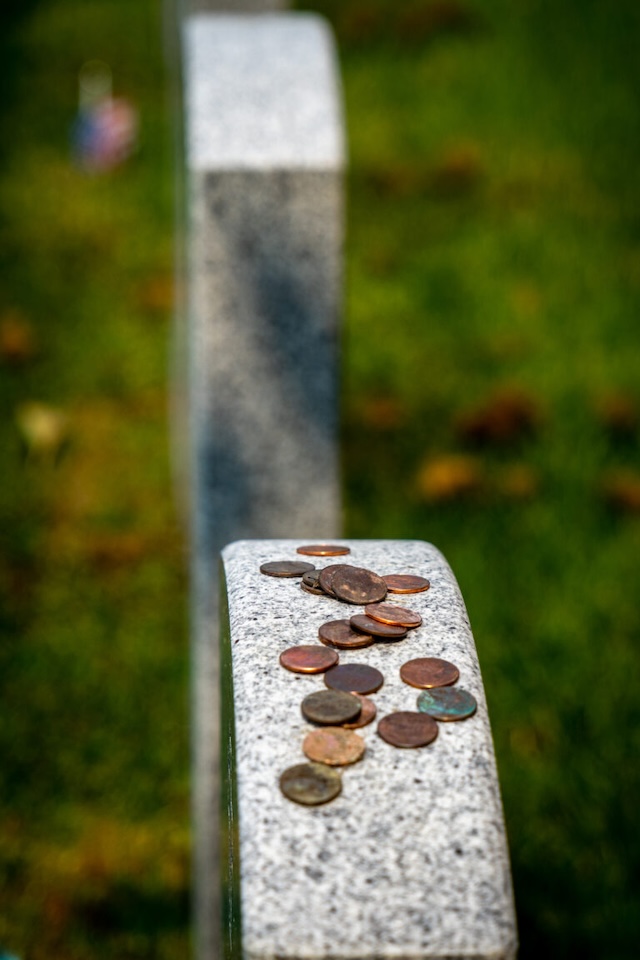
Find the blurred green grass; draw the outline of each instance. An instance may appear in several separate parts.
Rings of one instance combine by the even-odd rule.
[[[316,5],[334,24],[339,45],[350,142],[343,430],[348,535],[429,538],[446,553],[462,586],[477,640],[490,705],[512,855],[523,957],[633,958],[639,938],[636,798],[640,789],[637,560],[640,544],[639,384],[636,327],[640,286],[639,69],[636,53],[640,8],[629,0],[611,6],[591,0],[501,2],[326,0]],[[2,560],[0,566],[2,816],[0,942],[27,960],[186,957],[188,950],[188,753],[186,589],[183,538],[172,505],[166,422],[172,259],[172,147],[158,5],[150,2],[46,0],[6,10],[0,64],[8,93],[0,108],[0,325],[29,330],[33,343],[22,360],[4,352],[0,380],[5,429],[0,431]],[[112,64],[116,90],[133,98],[142,114],[141,150],[125,167],[104,177],[85,177],[69,163],[68,134],[76,103],[77,69],[94,56]],[[36,401],[64,414],[64,442],[56,454],[26,449],[17,423],[25,404]]]

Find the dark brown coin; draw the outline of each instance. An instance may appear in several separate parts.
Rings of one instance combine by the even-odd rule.
[[[306,674],[318,674],[337,664],[339,657],[336,651],[317,645],[300,645],[286,649],[280,656],[281,665],[292,672]]]
[[[305,737],[302,747],[304,753],[310,760],[332,766],[346,765],[354,763],[361,759],[365,751],[365,741],[357,734],[339,727],[326,727],[311,732]]]
[[[303,716],[311,722],[320,725],[340,725],[355,720],[361,713],[361,704],[357,697],[347,692],[332,689],[316,691],[303,699],[301,706]]]
[[[385,598],[387,591],[386,584],[377,574],[364,568],[343,566],[342,569],[335,571],[331,579],[331,588],[338,599],[354,604],[375,603]]]
[[[425,578],[413,575],[401,574],[390,574],[382,577],[387,586],[389,592],[397,594],[411,594],[425,591],[430,588],[430,582]]]
[[[350,548],[345,546],[326,544],[319,544],[315,545],[308,545],[297,548],[297,552],[303,555],[323,557],[328,557],[346,555],[350,553]]]
[[[375,703],[370,699],[359,694],[354,694],[361,701],[361,715],[354,721],[342,725],[348,729],[355,729],[363,727],[372,722],[375,718],[377,711]]]
[[[372,693],[380,688],[384,681],[382,673],[375,668],[364,664],[343,664],[331,668],[324,676],[326,686],[334,690],[344,691],[353,694],[357,693],[364,694]]]
[[[443,687],[430,690],[423,690],[419,695],[417,701],[418,709],[424,714],[441,721],[453,721],[466,719],[476,713],[477,705],[475,698],[468,692],[462,688]]]
[[[319,585],[319,579],[320,571],[314,568],[314,569],[303,574],[301,586],[306,592],[316,595],[324,595],[324,592]]]
[[[280,788],[283,794],[289,799],[302,805],[317,805],[328,802],[338,796],[341,790],[341,778],[339,772],[332,769],[323,764],[313,763],[303,763],[291,767],[284,771],[280,778]]]
[[[437,724],[434,720],[431,724],[424,723],[424,719],[433,719],[425,714],[406,711],[400,711],[388,715],[381,719],[378,725],[377,732],[385,741],[396,747],[411,748],[424,746],[430,743],[436,738],[438,731]]]
[[[269,576],[276,577],[287,578],[302,577],[304,573],[314,569],[314,565],[303,561],[273,561],[265,563],[260,566],[260,572]]]
[[[350,565],[338,564],[331,564],[321,569],[318,582],[320,587],[330,596],[335,597],[332,587],[332,579],[335,572],[341,568]]]
[[[369,634],[377,639],[383,639],[391,641],[403,639],[407,634],[407,628],[403,626],[383,623],[372,618],[364,614],[359,614],[350,618],[349,622],[354,629]]]
[[[426,689],[447,686],[455,683],[459,677],[459,670],[454,664],[439,658],[429,657],[413,659],[402,665],[400,672],[401,679],[406,683],[414,687]]]
[[[372,618],[381,622],[389,624],[402,625],[409,628],[414,628],[420,626],[422,619],[418,613],[409,609],[391,604],[385,603],[369,604],[365,609],[365,613]]]
[[[351,628],[349,620],[342,619],[327,622],[319,627],[319,638],[322,643],[342,649],[354,649],[366,647],[372,645],[374,641],[372,636],[356,631]]]

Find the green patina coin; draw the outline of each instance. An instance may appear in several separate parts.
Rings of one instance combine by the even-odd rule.
[[[477,703],[475,699],[468,691],[455,687],[443,687],[421,691],[417,699],[418,710],[440,721],[454,721],[466,719],[474,714],[477,708]]]
[[[341,791],[341,777],[339,773],[324,764],[312,762],[294,765],[282,773],[279,783],[281,791],[288,799],[303,805],[317,805],[325,803],[335,798]]]

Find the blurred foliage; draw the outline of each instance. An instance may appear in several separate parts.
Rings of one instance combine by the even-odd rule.
[[[459,578],[476,635],[490,705],[511,848],[523,957],[635,959],[640,933],[637,905],[640,850],[634,805],[640,788],[637,561],[640,545],[640,386],[636,342],[640,273],[639,7],[631,0],[483,0],[339,0],[309,4],[329,16],[337,33],[350,142],[344,389],[344,462],[349,536],[429,538],[444,550]],[[43,0],[4,9],[0,65],[7,93],[0,108],[0,390],[4,427],[0,434],[1,756],[0,943],[26,960],[186,957],[188,948],[187,675],[184,548],[172,503],[166,436],[168,322],[172,299],[172,153],[158,5],[148,0]],[[96,56],[112,65],[116,92],[129,96],[141,110],[141,150],[126,166],[100,178],[82,175],[69,159],[78,67]]]

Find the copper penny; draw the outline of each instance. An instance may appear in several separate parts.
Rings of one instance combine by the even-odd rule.
[[[422,622],[422,618],[417,612],[398,606],[386,603],[369,604],[365,609],[365,613],[369,616],[381,622],[389,624],[402,625],[409,628],[419,627]]]
[[[437,723],[425,714],[406,711],[400,711],[388,715],[381,719],[377,728],[378,734],[388,743],[396,747],[411,748],[424,746],[432,742],[436,737],[438,733]],[[432,720],[432,723],[424,723],[425,719]]]
[[[430,690],[424,690],[419,694],[417,703],[419,711],[437,720],[444,721],[454,721],[466,719],[476,713],[477,705],[475,698],[468,692],[460,688],[443,687]]]
[[[388,592],[398,594],[411,594],[425,591],[430,588],[430,581],[420,576],[403,574],[390,574],[382,577],[387,586]]]
[[[325,683],[328,688],[348,692],[352,694],[358,693],[365,694],[374,692],[380,688],[384,681],[382,673],[375,668],[364,664],[342,664],[331,668],[324,675]]]
[[[260,566],[260,572],[269,576],[276,577],[287,578],[302,577],[304,573],[314,569],[314,565],[303,561],[273,561],[265,563]]]
[[[372,636],[359,632],[355,631],[351,628],[349,620],[343,619],[327,622],[319,627],[319,638],[322,643],[342,649],[354,649],[366,647],[372,645],[374,641]]]
[[[302,702],[301,709],[304,717],[311,722],[320,725],[329,725],[334,726],[353,721],[361,714],[361,704],[357,697],[347,692],[332,689],[317,691],[308,695]]]
[[[365,741],[357,734],[339,727],[326,727],[311,732],[305,737],[302,747],[304,753],[310,760],[332,766],[348,765],[356,762],[361,759],[365,751]]]
[[[302,805],[317,805],[328,802],[338,796],[341,790],[341,778],[339,772],[331,769],[324,764],[312,763],[303,763],[291,767],[284,771],[280,778],[280,788],[283,794],[289,799]]]
[[[307,592],[316,595],[325,595],[323,590],[319,585],[319,579],[320,571],[314,568],[314,569],[303,574],[301,588]]]
[[[413,659],[403,664],[400,670],[401,679],[406,683],[417,688],[433,688],[447,686],[455,683],[459,677],[459,670],[455,665],[443,659],[432,657]]]
[[[280,656],[280,664],[288,670],[296,673],[309,674],[315,674],[323,672],[338,663],[339,656],[336,651],[317,645],[300,645],[286,649]]]
[[[377,639],[383,639],[391,641],[395,640],[399,640],[406,637],[408,631],[406,627],[398,625],[393,625],[380,622],[364,614],[359,614],[350,618],[350,624],[355,630],[370,634]]]
[[[355,729],[363,727],[372,722],[375,718],[377,711],[375,703],[369,698],[359,694],[354,694],[361,701],[361,715],[354,721],[342,725],[348,729]]]
[[[331,588],[338,599],[354,604],[375,603],[385,598],[387,591],[386,584],[377,574],[364,568],[346,566],[334,572],[331,581]]]
[[[329,596],[335,597],[332,587],[332,579],[335,572],[341,568],[349,565],[339,564],[330,564],[322,569],[319,574],[318,584]]]
[[[297,548],[297,553],[304,555],[322,557],[328,557],[346,555],[351,552],[349,547],[329,544],[318,544],[316,545],[308,545]]]

